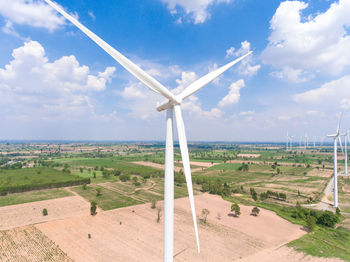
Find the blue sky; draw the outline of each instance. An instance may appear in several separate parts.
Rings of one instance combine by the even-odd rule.
[[[178,92],[200,77],[251,50],[253,55],[201,90],[182,104],[188,140],[231,141],[284,141],[287,130],[298,142],[301,135],[320,138],[335,130],[339,112],[344,111],[343,129],[348,129],[350,97],[350,0],[332,1],[311,0],[307,2],[299,1],[207,0],[163,0],[107,1],[58,0],[57,2],[82,23],[119,51],[136,63],[168,88]],[[156,103],[164,100],[138,82],[112,58],[87,37],[51,8],[42,0],[1,0],[0,7],[0,115],[2,124],[0,139],[151,140],[163,140],[165,132],[165,114],[155,111]]]

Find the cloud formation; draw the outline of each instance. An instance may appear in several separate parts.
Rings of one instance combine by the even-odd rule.
[[[47,118],[64,115],[71,117],[87,114],[85,112],[94,112],[93,108],[92,99],[88,96],[92,92],[99,92],[105,90],[115,71],[115,67],[107,67],[104,72],[101,72],[96,75],[90,74],[90,70],[88,66],[80,65],[75,56],[64,56],[50,63],[46,55],[43,47],[39,42],[33,41],[28,41],[22,46],[13,50],[12,55],[13,59],[3,68],[0,68],[0,106],[6,106],[6,109],[14,115],[20,115],[30,117]]]
[[[14,24],[25,25],[36,27],[44,28],[52,32],[53,31],[64,24],[64,18],[60,16],[49,6],[43,1],[35,0],[0,0],[0,14],[8,21]]]
[[[269,42],[262,54],[263,63],[269,64],[281,70],[272,75],[294,82],[304,82],[311,78],[313,73],[323,73],[334,76],[343,72],[350,64],[350,37],[348,29],[350,25],[350,1],[346,0],[340,0],[330,5],[329,9],[322,13],[318,13],[314,16],[310,15],[306,17],[301,14],[303,10],[307,9],[308,4],[301,1],[286,1],[281,3],[270,22],[270,27],[272,31],[268,39]]]
[[[261,67],[259,64],[253,65],[253,55],[250,55],[244,59],[240,62],[236,69],[238,73],[244,76],[250,76],[248,77],[255,75]],[[242,42],[241,43],[241,47],[236,51],[235,47],[230,47],[226,52],[226,59],[233,57],[239,57],[251,51],[251,43],[246,40]]]
[[[162,0],[163,3],[166,3],[168,8],[173,15],[179,15],[177,22],[182,24],[183,18],[189,17],[196,24],[204,23],[208,19],[210,18],[210,14],[208,10],[208,7],[215,4],[224,3],[228,3],[232,0]]]

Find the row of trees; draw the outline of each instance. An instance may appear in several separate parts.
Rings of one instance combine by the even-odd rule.
[[[333,227],[339,222],[340,216],[340,211],[338,207],[335,214],[330,211],[322,211],[312,210],[305,208],[302,207],[298,201],[293,211],[291,216],[294,218],[303,220],[307,223],[307,228],[311,231],[313,231],[316,224],[334,228]]]

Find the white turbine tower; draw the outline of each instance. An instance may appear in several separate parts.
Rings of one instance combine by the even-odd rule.
[[[289,149],[289,134],[287,130],[286,141],[286,151],[290,150]]]
[[[241,60],[253,52],[250,52],[243,56],[214,71],[211,72],[189,85],[182,93],[176,96],[156,80],[92,32],[67,13],[59,6],[50,0],[44,0],[50,5],[76,26],[118,62],[128,71],[149,88],[154,91],[164,96],[167,100],[159,105],[156,110],[160,111],[167,110],[166,121],[165,171],[164,192],[164,261],[173,261],[173,250],[174,194],[174,159],[173,155],[174,151],[173,146],[173,116],[175,115],[180,148],[189,197],[192,214],[198,251],[200,253],[199,239],[198,235],[197,224],[192,185],[190,165],[185,129],[181,109],[181,102],[212,81]]]
[[[294,137],[295,136],[289,136],[289,150],[292,150],[292,141]]]
[[[337,134],[327,135],[327,137],[332,137],[334,140],[334,207],[337,208],[338,206],[338,194],[337,175],[337,142],[339,139],[339,142],[342,149],[342,145],[340,135],[340,127],[342,114],[341,113],[337,129]]]
[[[348,175],[348,162],[347,149],[347,145],[349,137],[349,130],[347,130],[346,133],[342,134],[343,137],[344,135],[344,152],[345,168],[345,175]]]

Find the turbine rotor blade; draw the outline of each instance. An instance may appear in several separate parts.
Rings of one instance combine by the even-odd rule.
[[[55,3],[50,0],[45,0],[48,4],[67,19],[76,26],[105,51],[110,55],[120,64],[135,77],[139,80],[149,88],[154,91],[161,94],[170,100],[175,101],[175,96],[166,88],[156,80],[127,58],[120,53],[91,31],[84,26],[73,17],[67,13],[59,6]]]
[[[342,137],[338,136],[339,143],[341,148],[342,153],[344,154],[344,152],[342,144],[341,138]]]
[[[337,135],[339,135],[341,122],[343,113],[342,111],[340,116],[338,125],[337,130]]]
[[[192,214],[194,226],[195,230],[198,253],[200,253],[200,249],[198,232],[196,216],[196,212],[194,204],[193,190],[192,183],[190,164],[189,156],[188,152],[187,141],[186,137],[184,124],[180,105],[175,105],[174,108],[175,115],[176,119],[176,123],[178,135],[181,154],[184,170],[188,192]]]
[[[199,90],[200,89],[211,82],[230,68],[237,63],[252,53],[252,51],[251,51],[246,54],[231,62],[211,72],[197,80],[188,86],[179,96],[180,96],[182,100],[188,97]]]

